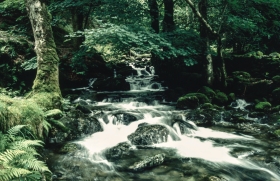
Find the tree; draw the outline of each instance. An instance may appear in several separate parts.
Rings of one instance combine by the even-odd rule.
[[[208,1],[206,0],[201,0],[200,9],[202,13],[198,10],[195,7],[195,6],[191,0],[186,0],[187,3],[190,7],[199,20],[201,24],[211,35],[211,36],[215,38],[217,42],[217,58],[218,62],[216,67],[213,66],[213,63],[210,58],[205,62],[209,64],[204,64],[205,72],[210,74],[206,75],[206,82],[212,83],[210,82],[216,81],[218,86],[221,88],[225,88],[226,86],[226,78],[227,74],[226,72],[224,60],[222,56],[222,45],[220,31],[220,27],[218,31],[215,31],[212,27],[207,21],[207,20],[203,17],[207,15],[207,10],[205,6],[207,6],[206,2]],[[212,79],[212,72],[217,75],[213,81],[208,81]],[[213,72],[215,68],[216,72]],[[226,4],[225,6],[224,10],[226,8]],[[208,36],[206,33],[206,37]],[[222,21],[220,24],[221,25]]]
[[[156,32],[154,33],[159,33],[159,12],[157,0],[148,0],[149,8],[150,15],[151,19],[151,25],[152,29]]]
[[[173,32],[171,31],[175,30],[174,16],[173,17],[174,13],[174,4],[173,0],[163,0],[164,6],[164,16],[162,24],[163,32]]]
[[[205,79],[204,77],[204,79],[206,84],[210,86],[212,86],[214,80],[213,61],[212,56],[210,50],[209,33],[207,27],[201,21],[200,23],[200,36],[204,42],[201,47],[203,56],[203,63],[204,69],[203,67]],[[199,5],[199,11],[204,19],[207,20],[207,6],[208,0],[200,0]]]
[[[61,107],[61,93],[59,85],[59,71],[58,67],[59,59],[56,50],[56,46],[54,41],[53,34],[51,26],[51,15],[48,13],[45,1],[41,0],[25,0],[26,7],[28,14],[32,27],[35,43],[35,50],[37,57],[37,72],[36,77],[33,84],[32,91],[28,97],[34,99],[38,104],[42,105],[48,109],[59,108]]]

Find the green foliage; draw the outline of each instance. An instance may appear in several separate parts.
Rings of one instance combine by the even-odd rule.
[[[6,26],[5,26],[0,27],[5,30],[17,31],[18,32],[26,32],[28,28],[29,23],[28,18],[26,15],[26,12],[24,0],[4,0],[0,2],[0,13],[1,17],[5,17],[4,21]]]
[[[104,24],[103,26],[97,29],[93,29],[85,31],[86,41],[85,39],[84,45],[91,48],[96,49],[100,51],[110,60],[116,60],[120,59],[125,55],[129,55],[130,51],[138,52],[136,53],[141,54],[147,54],[151,53],[156,56],[163,60],[166,59],[170,59],[180,57],[184,57],[185,63],[188,66],[196,64],[196,61],[190,57],[196,53],[195,49],[189,48],[191,46],[185,46],[181,44],[180,46],[174,46],[170,40],[172,38],[170,34],[165,34],[161,35],[153,33],[152,32],[139,27],[127,26],[121,25],[121,26],[110,24]],[[182,39],[182,37],[177,37],[177,39]],[[176,36],[174,33],[172,36]]]
[[[38,157],[39,155],[36,149],[38,147],[42,147],[43,142],[38,140],[26,140],[23,136],[21,131],[26,125],[17,125],[8,130],[6,134],[0,133],[1,146],[0,147],[0,181],[9,181],[17,179],[30,180],[37,180],[42,179],[41,173],[51,173],[50,171],[44,162],[39,160]]]
[[[30,70],[38,68],[37,67],[37,57],[34,57],[32,58],[28,60],[27,60],[21,64],[21,67],[25,70]]]

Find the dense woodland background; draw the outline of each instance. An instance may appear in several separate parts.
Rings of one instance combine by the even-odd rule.
[[[0,81],[1,93],[13,96],[25,95],[31,90],[37,72],[37,55],[34,50],[34,37],[40,36],[40,32],[32,32],[32,26],[37,20],[30,23],[28,2],[38,2],[47,5],[48,14],[52,18],[48,22],[51,26],[56,47],[54,46],[59,58],[59,81],[63,96],[67,93],[67,89],[88,86],[90,78],[98,78],[94,90],[129,90],[122,82],[126,76],[131,75],[131,68],[127,64],[132,63],[140,67],[153,66],[160,80],[164,81],[164,86],[168,87],[166,94],[167,101],[177,101],[179,97],[191,92],[199,92],[203,86],[214,89],[217,93],[222,90],[223,95],[233,93],[238,96],[265,103],[270,108],[272,103],[276,111],[280,109],[279,103],[280,97],[280,76],[279,72],[280,60],[280,41],[280,2],[276,0],[36,0],[0,0]],[[19,118],[6,116],[7,105],[24,105],[20,102],[16,103],[7,98],[1,98],[0,104],[1,130],[6,132],[0,135],[0,178],[7,180],[14,178],[25,177],[37,179],[45,178],[42,172],[50,172],[43,162],[27,162],[37,154],[33,147],[42,146],[43,141],[25,142],[25,138],[33,138],[23,126],[14,127],[10,130],[5,121],[9,119],[14,121],[11,125],[17,125]],[[43,112],[36,106],[28,107],[27,117],[35,115],[32,111],[36,110],[37,117],[29,122],[36,126],[39,117],[40,128],[48,130],[49,124],[43,121]],[[217,98],[216,102],[220,107],[229,103],[228,97],[224,103]],[[23,157],[24,163],[13,162],[19,154]],[[21,129],[25,129],[23,137],[16,136]],[[40,138],[44,132],[36,128]],[[48,107],[43,105],[43,111],[49,111]],[[184,102],[181,108],[186,108]],[[117,76],[113,77],[116,70]],[[21,170],[24,166],[27,170]],[[29,150],[30,154],[25,155]]]
[[[260,57],[279,51],[279,1],[256,0],[252,1],[226,0],[219,1],[205,0],[196,1],[180,0],[167,0],[113,1],[109,0],[101,1],[82,0],[78,1],[65,0],[45,1],[52,16],[52,26],[58,53],[60,57],[60,66],[61,76],[72,81],[76,79],[80,81],[95,77],[107,76],[113,73],[112,67],[119,63],[133,61],[138,58],[146,58],[149,54],[158,75],[173,86],[182,86],[178,79],[190,79],[184,74],[197,73],[202,77],[202,84],[223,88],[227,86],[225,80],[227,76],[226,67],[230,71],[231,65],[229,66],[225,63],[224,58],[247,54]],[[32,71],[28,71],[30,75],[21,77],[23,71],[36,69],[36,56],[33,50],[33,35],[26,11],[24,0],[6,1],[1,2],[0,6],[1,20],[1,51],[2,87],[9,87],[17,89],[26,89],[32,86]],[[60,82],[62,87],[79,86],[64,80]],[[249,65],[243,64],[244,68]],[[26,80],[28,76],[31,80]]]

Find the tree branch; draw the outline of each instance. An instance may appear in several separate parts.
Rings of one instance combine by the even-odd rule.
[[[206,27],[209,32],[216,36],[218,36],[218,33],[214,30],[213,29],[203,17],[199,11],[195,8],[195,6],[191,0],[186,0],[186,3],[189,5],[193,12],[198,18],[201,23]]]

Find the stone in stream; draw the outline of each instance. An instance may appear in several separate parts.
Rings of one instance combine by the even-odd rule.
[[[131,148],[132,148],[132,144],[131,146],[130,144],[126,142],[123,142],[107,150],[105,154],[107,159],[110,160],[112,160],[120,158],[124,155],[128,155]]]
[[[148,157],[141,161],[137,162],[130,166],[129,165],[129,170],[134,171],[136,172],[145,170],[145,169],[157,166],[163,163],[165,159],[165,154],[157,154],[157,155],[150,157]]]
[[[167,137],[169,133],[168,129],[165,126],[161,125],[150,125],[144,124],[137,128],[137,130],[133,133],[128,136],[128,140],[134,145],[150,145],[165,142],[167,141]]]

